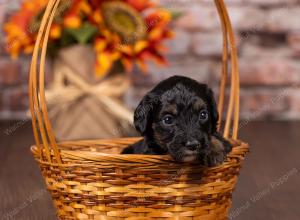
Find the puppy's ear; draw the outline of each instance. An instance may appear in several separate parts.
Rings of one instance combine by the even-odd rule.
[[[157,100],[153,94],[149,93],[145,95],[145,96],[139,104],[134,113],[134,125],[137,131],[143,136],[147,133],[146,132],[151,125],[152,121],[152,113],[157,104]]]
[[[218,120],[219,120],[219,116],[217,108],[217,105],[215,100],[214,95],[212,90],[208,88],[207,91],[207,99],[209,107],[211,118],[211,123],[212,133],[216,132],[217,128]]]

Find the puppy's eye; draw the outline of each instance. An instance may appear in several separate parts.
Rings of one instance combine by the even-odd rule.
[[[167,125],[172,125],[174,122],[174,117],[171,115],[167,115],[163,117],[162,121],[164,125],[169,126]]]
[[[200,114],[199,118],[201,122],[206,122],[208,119],[209,115],[207,110],[202,110],[200,113]]]

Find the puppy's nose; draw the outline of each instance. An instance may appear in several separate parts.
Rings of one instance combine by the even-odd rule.
[[[194,141],[190,141],[186,142],[186,146],[189,150],[194,151],[196,150],[199,144],[200,143],[196,140],[192,140]]]

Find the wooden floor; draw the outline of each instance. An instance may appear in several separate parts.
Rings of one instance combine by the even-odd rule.
[[[251,143],[251,152],[248,156],[241,173],[238,184],[234,194],[233,205],[229,219],[244,220],[300,220],[300,122],[295,123],[273,122],[256,122],[245,125],[241,130],[241,139]],[[49,220],[56,219],[55,215],[55,211],[52,205],[50,197],[47,193],[37,165],[30,154],[29,147],[33,142],[33,140],[29,121],[22,122],[0,123],[0,220],[12,219]]]

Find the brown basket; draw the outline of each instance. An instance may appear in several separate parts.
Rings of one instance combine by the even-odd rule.
[[[227,160],[220,166],[213,168],[204,168],[197,165],[175,163],[169,156],[129,155],[120,155],[119,152],[126,146],[136,141],[136,138],[130,138],[110,140],[65,142],[57,143],[53,134],[46,107],[44,85],[44,72],[46,51],[50,27],[60,0],[50,0],[47,7],[39,32],[34,50],[30,72],[29,89],[33,128],[36,144],[31,148],[35,158],[39,163],[49,191],[52,197],[57,210],[58,217],[62,219],[157,219],[178,219],[182,220],[189,219],[226,219],[231,203],[232,192],[236,184],[241,164],[248,149],[248,145],[237,140],[239,116],[239,82],[237,53],[234,36],[226,8],[222,0],[215,0],[222,26],[223,36],[223,62],[218,111],[223,113],[224,97],[228,71],[228,61],[231,56],[231,87],[227,115],[224,130],[224,137],[230,139],[234,147]]]

